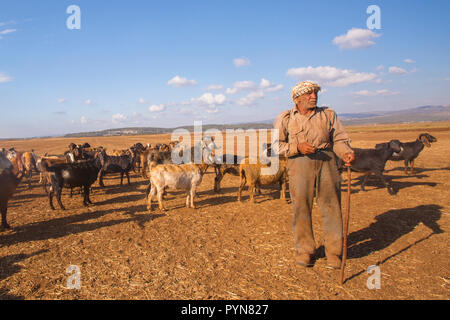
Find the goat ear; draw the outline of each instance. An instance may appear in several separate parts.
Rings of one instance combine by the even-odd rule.
[[[428,139],[425,135],[421,135],[423,136],[419,139],[424,143],[425,146],[430,147],[431,147],[431,145]]]

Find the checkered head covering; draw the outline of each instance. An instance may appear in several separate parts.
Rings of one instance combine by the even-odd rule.
[[[321,89],[321,87],[317,84],[310,81],[302,81],[292,88],[292,99],[295,101],[296,98],[304,94],[310,93],[314,91],[318,93]]]

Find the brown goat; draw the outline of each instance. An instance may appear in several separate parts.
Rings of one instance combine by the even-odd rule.
[[[286,199],[286,186],[288,178],[287,165],[287,158],[281,157],[280,156],[278,170],[273,174],[268,175],[266,174],[262,174],[261,170],[264,168],[270,168],[270,165],[260,164],[262,163],[251,164],[246,161],[240,164],[239,172],[240,174],[240,184],[238,192],[238,201],[241,201],[241,194],[244,187],[247,181],[249,183],[250,201],[254,203],[255,202],[254,198],[255,188],[262,185],[271,185],[277,183],[279,183],[281,187],[280,199]]]

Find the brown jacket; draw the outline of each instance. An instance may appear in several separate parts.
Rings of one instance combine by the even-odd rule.
[[[290,157],[299,154],[298,148],[298,144],[305,142],[310,142],[316,149],[332,149],[337,156],[342,158],[345,153],[353,152],[350,146],[350,140],[336,114],[333,110],[326,107],[317,107],[311,116],[301,115],[295,106],[293,109],[285,111],[278,116],[274,123],[274,128],[279,130],[279,154],[285,156]]]

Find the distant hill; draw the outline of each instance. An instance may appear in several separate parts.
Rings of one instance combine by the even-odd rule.
[[[386,124],[395,123],[423,122],[444,121],[450,121],[450,105],[442,106],[423,106],[415,108],[393,111],[382,111],[355,113],[343,113],[338,115],[344,125]],[[182,127],[168,128],[146,127],[132,127],[112,129],[92,132],[86,132],[66,134],[64,137],[85,137],[104,136],[127,135],[136,135],[159,134],[170,133],[177,129],[185,129],[189,131],[193,131],[193,126],[180,126]],[[229,129],[268,129],[273,127],[274,119],[261,121],[245,123],[222,125],[217,124],[203,125],[203,130],[214,129],[224,130]]]

